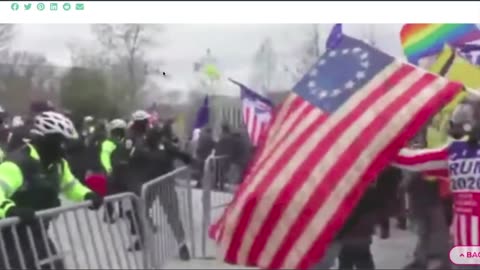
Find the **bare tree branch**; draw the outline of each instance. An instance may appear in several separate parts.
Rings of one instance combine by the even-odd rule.
[[[261,91],[268,92],[273,90],[273,82],[275,81],[278,69],[278,58],[273,46],[273,42],[270,38],[266,38],[261,44],[254,57],[254,60],[252,74],[250,79],[250,83],[257,89]]]
[[[105,55],[111,57],[114,62],[123,63],[127,73],[130,91],[127,98],[134,102],[137,97],[137,95],[145,84],[148,76],[152,74],[162,74],[159,69],[160,63],[147,59],[146,54],[148,50],[155,46],[159,46],[157,37],[163,30],[162,26],[143,24],[99,24],[92,27],[92,31],[99,43],[102,47]]]
[[[325,49],[322,43],[324,42],[323,38],[321,34],[320,29],[318,24],[311,24],[305,27],[305,36],[304,40],[299,49],[298,53],[299,55],[298,60],[295,64],[293,68],[284,67],[284,72],[290,75],[293,81],[295,82],[303,76],[308,70],[318,59],[323,53]]]
[[[14,24],[0,24],[0,50],[2,50],[7,49],[10,45],[16,33],[16,29]]]

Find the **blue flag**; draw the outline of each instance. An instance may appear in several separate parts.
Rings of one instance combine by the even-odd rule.
[[[201,129],[208,124],[209,120],[209,99],[207,94],[205,97],[202,105],[197,112],[196,119],[193,129],[193,138],[196,139],[198,138],[200,130]]]
[[[333,49],[337,47],[341,40],[342,35],[343,37],[342,24],[338,23],[333,26],[333,27],[326,42],[326,48],[329,49]]]

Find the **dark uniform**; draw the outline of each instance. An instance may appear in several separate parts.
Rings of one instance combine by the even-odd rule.
[[[12,152],[20,148],[25,145],[25,141],[29,139],[30,137],[30,133],[31,125],[27,123],[23,125],[16,127],[11,130],[8,138],[7,143],[6,151],[8,152]]]
[[[177,147],[176,142],[172,136],[170,130],[166,130],[158,128],[154,128],[148,131],[146,141],[148,149],[147,153],[148,157],[147,159],[149,163],[146,177],[149,179],[154,179],[160,176],[167,174],[175,169],[175,161],[179,160],[187,164],[191,164],[191,157],[186,153],[182,151]],[[170,179],[165,179],[156,189],[158,193],[146,198],[147,209],[151,208],[153,203],[158,199],[163,208],[172,231],[177,242],[180,246],[180,257],[185,260],[188,260],[190,256],[185,244],[185,231],[180,216],[179,201],[175,185],[175,178]]]
[[[0,164],[0,218],[12,216],[11,212],[20,209],[29,209],[37,211],[59,206],[61,203],[58,196],[60,192],[72,201],[83,201],[93,192],[81,184],[73,175],[70,170],[69,164],[64,160],[45,168],[41,161],[38,153],[34,146],[28,144],[9,155],[6,161]],[[34,243],[36,247],[36,252],[39,260],[46,259],[47,255],[47,249],[46,245],[48,245],[52,255],[57,253],[52,241],[46,236],[48,243],[43,240],[42,232],[48,231],[49,222],[45,221],[43,231],[39,221],[17,226],[18,237],[21,251],[24,255],[25,264],[27,269],[38,269],[38,264],[35,260],[34,251],[31,249],[27,231],[28,226],[31,229]],[[19,269],[21,266],[15,247],[13,234],[11,230],[4,229],[1,233],[6,247],[7,258],[12,269]],[[0,269],[6,269],[7,264],[4,262],[0,262]],[[64,264],[58,261],[55,267],[59,267]],[[0,255],[0,261],[3,259]],[[45,269],[45,265],[41,268]]]
[[[98,154],[100,150],[102,142],[107,138],[106,133],[105,126],[101,123],[97,124],[99,125],[94,126],[90,126],[85,129],[82,133],[82,137],[84,138],[86,162],[87,170],[94,172],[100,172],[103,170],[101,162]]]
[[[139,196],[141,195],[142,184],[149,180],[147,172],[149,167],[149,157],[148,148],[146,142],[146,135],[133,132],[130,132],[124,142],[124,149],[129,153],[127,154],[128,160],[123,176],[122,174],[119,179],[116,179],[121,187],[125,188],[127,191],[132,192]],[[139,213],[135,210],[139,208],[134,206],[130,211],[125,211],[130,224],[130,232],[134,235],[139,235],[140,241],[135,242],[133,246],[128,249],[131,250],[138,250],[142,248],[140,244],[144,242],[144,235],[141,223],[138,229],[135,225],[135,220],[142,222]],[[120,154],[117,158],[121,159]]]
[[[100,144],[99,159],[103,172],[107,176],[108,182],[108,194],[115,194],[128,191],[127,180],[128,182],[128,166],[129,152],[125,145],[125,140],[121,139],[117,140],[112,138],[113,139],[106,139]],[[111,222],[113,222],[113,212],[114,210],[112,204],[107,204],[107,214]],[[124,216],[121,203],[119,206],[119,217]]]

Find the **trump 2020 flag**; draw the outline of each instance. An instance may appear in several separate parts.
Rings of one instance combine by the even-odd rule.
[[[242,184],[221,218],[212,228],[210,234],[216,240],[224,260],[233,264],[255,266],[267,269],[309,269],[321,260],[326,249],[341,228],[367,187],[405,144],[410,139],[427,123],[428,119],[459,92],[463,86],[396,59],[356,39],[342,35],[336,47],[329,49],[296,85],[291,93],[276,112],[263,144]]]
[[[243,120],[247,130],[250,140],[254,146],[258,145],[263,133],[268,129],[271,120],[273,108],[273,103],[268,99],[262,96],[240,83],[230,79],[230,81],[240,87],[241,92],[242,112]]]

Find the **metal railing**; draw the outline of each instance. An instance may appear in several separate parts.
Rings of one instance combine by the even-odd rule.
[[[117,220],[117,222],[105,222],[100,211],[93,211],[88,208],[90,203],[84,202],[59,207],[38,212],[36,221],[29,224],[21,224],[19,218],[11,218],[0,220],[0,269],[144,269],[144,258],[142,252],[129,252],[127,247],[135,241],[134,235],[128,232],[138,228],[139,220],[135,218],[131,219],[131,224]],[[123,193],[107,197],[105,203],[120,203],[125,206],[126,211],[136,211],[134,207],[127,207],[141,204],[133,193]]]
[[[209,254],[209,250],[214,249],[209,247],[214,244],[209,239],[208,234],[208,230],[213,221],[219,218],[226,206],[229,204],[233,197],[233,193],[236,187],[235,185],[227,181],[228,160],[227,156],[217,156],[211,155],[205,160],[203,177],[202,180],[202,210],[203,214],[202,217],[201,240],[201,257],[205,259],[214,259],[215,257]]]
[[[171,172],[154,179],[143,185],[141,195],[142,202],[144,202],[144,212],[145,220],[143,227],[148,237],[145,240],[146,247],[147,267],[153,269],[163,268],[169,260],[177,257],[180,246],[185,245],[191,249],[193,258],[195,255],[195,246],[196,248],[193,212],[192,189],[190,175],[190,169],[186,167],[181,167]]]
[[[178,247],[183,244],[191,247],[193,257],[195,257],[195,241],[192,205],[192,188],[190,184],[190,170],[185,166],[143,184],[140,198],[132,193],[122,193],[106,197],[104,206],[97,211],[89,210],[90,202],[68,203],[60,207],[37,212],[35,221],[29,224],[20,223],[19,218],[9,218],[0,220],[0,269],[160,269],[165,267],[166,263],[178,256]]]

